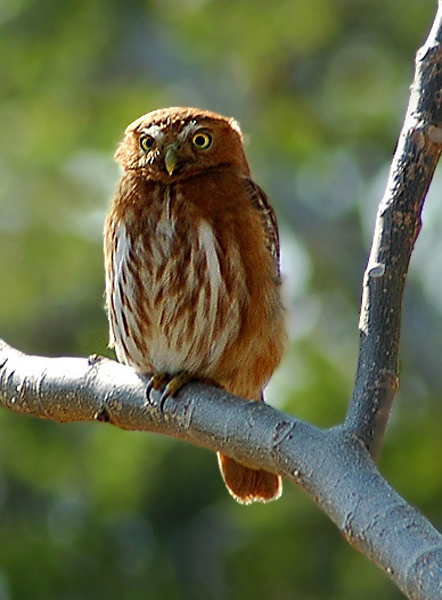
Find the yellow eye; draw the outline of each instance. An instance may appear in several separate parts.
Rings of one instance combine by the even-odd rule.
[[[209,148],[212,142],[212,138],[210,134],[206,133],[199,132],[194,135],[192,139],[192,144],[193,142],[194,146],[201,150],[204,150]]]
[[[152,136],[148,135],[145,135],[140,138],[140,144],[142,149],[147,152],[152,148],[155,142],[155,140]]]

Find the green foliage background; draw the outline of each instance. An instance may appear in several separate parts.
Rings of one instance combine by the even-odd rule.
[[[0,0],[0,336],[24,351],[49,355],[107,354],[107,321],[103,310],[102,223],[119,174],[111,157],[126,125],[141,114],[165,105],[196,105],[237,117],[245,133],[254,177],[268,192],[277,210],[281,229],[284,277],[292,344],[268,391],[268,400],[282,409],[324,427],[343,420],[356,366],[360,289],[376,211],[404,113],[414,70],[414,53],[427,36],[436,8],[436,0],[80,0]],[[124,432],[99,423],[60,425],[2,411],[0,416],[0,600],[200,599],[396,600],[403,596],[375,566],[348,546],[331,523],[302,492],[287,482],[282,500],[267,506],[240,507],[226,494],[212,453],[154,435]],[[401,385],[381,459],[380,468],[400,493],[423,510],[437,527],[442,527],[441,406],[442,310],[440,177],[436,176],[424,215],[424,227],[413,257],[404,308]]]

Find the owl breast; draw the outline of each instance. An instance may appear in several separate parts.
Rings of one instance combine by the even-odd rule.
[[[231,392],[246,398],[259,399],[263,388],[280,360],[285,340],[283,312],[280,300],[275,260],[266,246],[262,217],[253,204],[239,201],[243,183],[241,179],[229,178],[224,187],[210,174],[204,187],[205,194],[201,194],[201,179],[187,180],[185,188],[178,184],[167,186],[147,182],[139,178],[123,180],[120,197],[109,214],[106,225],[106,291],[110,328],[110,339],[119,359],[142,373],[172,375],[185,371],[198,379],[210,379]]]
[[[237,256],[239,251],[235,245],[229,248],[230,260],[237,263],[234,281],[228,281],[221,265],[220,250],[213,228],[207,221],[201,219],[188,229],[178,226],[178,217],[171,212],[166,201],[156,221],[147,220],[145,230],[141,231],[133,227],[124,218],[119,221],[114,232],[114,250],[107,292],[111,325],[111,337],[119,359],[140,371],[173,374],[185,370],[201,377],[213,377],[227,348],[235,341],[241,328],[242,298],[246,297],[245,282]]]

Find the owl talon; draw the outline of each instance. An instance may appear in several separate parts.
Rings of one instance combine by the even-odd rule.
[[[163,395],[167,394],[168,397],[173,397],[180,391],[182,387],[190,381],[192,377],[188,372],[182,372],[177,375],[172,377],[166,385],[164,390]]]
[[[164,386],[166,385],[170,378],[166,375],[162,374],[163,375],[152,375],[149,380],[147,384],[146,391],[146,395],[149,396],[153,388],[156,391],[160,390]]]
[[[173,397],[180,391],[182,387],[192,379],[192,377],[188,372],[182,372],[177,375],[170,378],[164,388],[161,395],[159,406],[162,413],[163,411],[166,400]]]
[[[169,398],[174,397],[183,386],[192,378],[191,375],[185,372],[182,372],[174,376],[172,376],[165,374],[156,374],[151,376],[147,382],[146,391],[146,397],[149,398],[152,390],[158,391],[162,390],[159,402],[160,411],[163,412],[164,403]]]

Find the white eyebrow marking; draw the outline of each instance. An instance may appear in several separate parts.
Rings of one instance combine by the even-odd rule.
[[[187,138],[191,133],[200,127],[197,122],[193,121],[192,121],[186,125],[180,134],[180,136],[183,140]]]
[[[146,135],[146,134],[151,136],[155,138],[157,140],[161,140],[164,136],[164,134],[160,126],[154,124],[150,126],[143,128],[140,133],[140,136]]]

